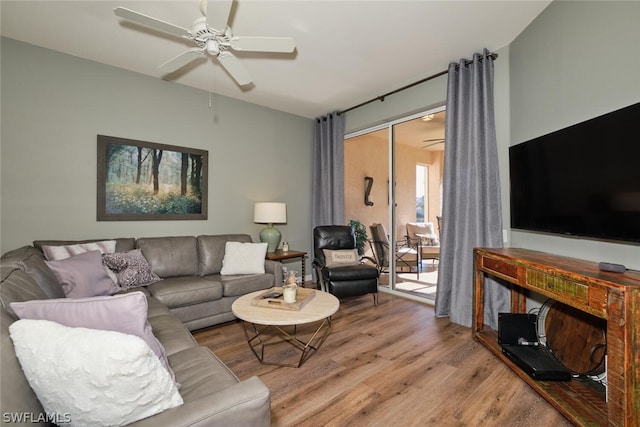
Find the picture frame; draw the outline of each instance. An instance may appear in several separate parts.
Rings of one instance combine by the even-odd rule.
[[[206,220],[208,213],[208,151],[204,150],[102,135],[97,135],[97,221],[197,220]]]

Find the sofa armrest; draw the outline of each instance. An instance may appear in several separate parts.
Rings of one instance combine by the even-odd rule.
[[[220,426],[230,427],[261,426],[270,427],[270,391],[259,378],[255,376],[225,389],[186,403],[129,425],[134,427],[181,426],[199,427]]]
[[[269,273],[274,275],[275,281],[274,286],[280,286],[283,282],[282,263],[277,261],[269,260],[265,260],[265,273]]]

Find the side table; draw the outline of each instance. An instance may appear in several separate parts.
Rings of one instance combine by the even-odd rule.
[[[305,259],[307,255],[307,252],[291,250],[287,251],[283,251],[279,249],[275,251],[271,252],[267,252],[265,259],[274,261],[278,261],[282,263],[285,260],[300,258],[301,266],[302,284],[305,280]]]

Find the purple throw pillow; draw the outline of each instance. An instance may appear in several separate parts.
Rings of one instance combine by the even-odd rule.
[[[102,264],[102,256],[100,251],[96,250],[79,254],[66,259],[51,261],[45,261],[47,265],[56,277],[61,285],[66,296],[72,298],[79,298],[97,296],[112,295],[120,290],[107,273]]]
[[[70,327],[81,327],[91,329],[114,331],[137,336],[145,341],[158,357],[175,382],[175,376],[169,365],[164,347],[153,334],[152,328],[147,319],[148,306],[145,295],[140,291],[110,296],[104,296],[88,298],[65,298],[9,303],[12,309],[20,319],[49,320]]]

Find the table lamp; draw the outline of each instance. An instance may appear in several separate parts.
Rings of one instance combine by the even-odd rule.
[[[261,223],[269,225],[260,232],[260,241],[268,243],[268,252],[272,252],[276,250],[280,242],[281,234],[278,229],[273,226],[274,223],[286,223],[286,203],[262,202],[257,202],[254,207],[254,223]]]

